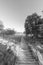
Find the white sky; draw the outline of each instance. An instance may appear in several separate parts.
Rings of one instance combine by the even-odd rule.
[[[42,15],[42,12],[41,12],[43,9],[43,0],[0,0],[0,20],[2,20],[4,24],[5,27],[8,28],[13,28],[19,32],[23,32],[24,30],[24,23],[27,16],[35,12],[36,12],[41,15]]]

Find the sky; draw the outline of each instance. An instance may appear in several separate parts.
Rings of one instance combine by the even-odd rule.
[[[31,14],[35,12],[38,13],[38,14],[43,16],[42,9],[43,11],[43,0],[0,0],[0,19],[3,23],[6,29],[7,28],[11,28],[19,32],[23,32],[24,30],[24,25],[26,17]]]

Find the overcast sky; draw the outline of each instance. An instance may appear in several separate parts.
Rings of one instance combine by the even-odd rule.
[[[42,12],[41,12],[43,9],[43,0],[0,0],[0,20],[2,20],[4,24],[5,27],[8,28],[15,28],[16,31],[23,32],[24,30],[24,23],[27,16],[35,12],[36,12],[41,15],[42,15]]]

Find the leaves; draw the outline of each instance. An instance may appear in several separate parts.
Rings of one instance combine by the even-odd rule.
[[[16,60],[16,57],[11,49],[5,49],[4,51],[4,49],[5,45],[0,45],[0,57],[1,55],[0,60],[1,64],[3,61],[4,65],[8,64],[6,65],[12,65],[13,64],[14,65]],[[2,47],[3,49],[3,50],[1,49]]]
[[[27,16],[26,20],[25,21],[25,31],[27,35],[30,34],[32,34],[36,37],[38,37],[38,34],[41,35],[43,34],[43,18],[40,18],[42,17],[36,14],[38,13],[34,13],[31,15]]]

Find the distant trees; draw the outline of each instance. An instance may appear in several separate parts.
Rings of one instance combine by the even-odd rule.
[[[4,26],[2,21],[0,21],[0,31],[4,29]]]
[[[43,35],[43,18],[40,18],[42,17],[37,14],[37,13],[33,13],[32,15],[27,16],[26,20],[25,21],[25,26],[24,24],[25,28],[26,35],[31,34],[33,34],[33,36],[38,37],[38,36],[42,37]]]
[[[3,33],[2,31],[3,34],[8,35],[12,35],[16,33],[17,32],[12,29],[6,29],[6,31],[5,29]]]
[[[2,21],[0,21],[0,36],[4,36],[3,37],[8,35],[12,35],[16,33],[16,31],[15,30],[10,28],[6,29],[5,29]]]

